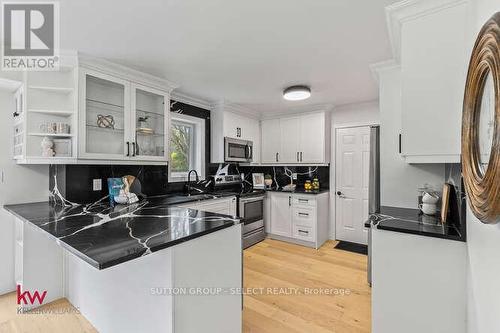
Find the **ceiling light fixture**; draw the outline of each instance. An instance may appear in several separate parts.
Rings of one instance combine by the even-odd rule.
[[[308,86],[300,85],[295,85],[297,86],[293,86],[286,88],[283,92],[283,98],[290,101],[294,101],[303,100],[309,98],[311,95],[311,90]]]

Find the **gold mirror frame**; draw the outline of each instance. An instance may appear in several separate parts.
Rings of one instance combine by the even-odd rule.
[[[486,23],[482,28],[476,40],[469,65],[465,91],[463,108],[461,150],[462,156],[462,170],[465,188],[471,209],[474,214],[481,222],[491,224],[500,222],[500,12],[496,12]],[[480,158],[479,135],[479,120],[484,87],[489,73],[492,77],[495,98],[494,107],[494,126],[492,146],[487,169],[483,171]]]

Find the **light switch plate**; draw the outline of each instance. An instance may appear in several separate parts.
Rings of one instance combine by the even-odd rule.
[[[102,189],[102,180],[100,179],[93,179],[93,191],[101,191]]]
[[[292,173],[292,176],[293,180],[297,180],[297,173]]]

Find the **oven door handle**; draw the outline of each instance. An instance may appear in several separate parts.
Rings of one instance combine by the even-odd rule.
[[[260,196],[258,197],[244,198],[240,198],[240,203],[247,203],[251,202],[260,201],[264,200],[264,196]]]

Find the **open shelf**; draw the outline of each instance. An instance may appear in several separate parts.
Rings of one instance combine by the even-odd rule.
[[[124,129],[120,128],[114,128],[100,127],[96,125],[86,124],[86,126],[87,128],[96,130],[101,131],[110,132],[123,133],[124,131]]]
[[[58,93],[67,94],[71,93],[75,90],[72,88],[62,87],[42,86],[30,86],[27,88],[34,90],[38,90],[42,91]]]
[[[31,132],[33,133],[28,133],[29,136],[34,136],[51,137],[73,137],[73,134],[57,133],[43,133]]]
[[[66,110],[59,110],[39,109],[29,109],[28,112],[35,113],[45,114],[49,115],[66,116],[70,116],[76,113],[74,111]]]

